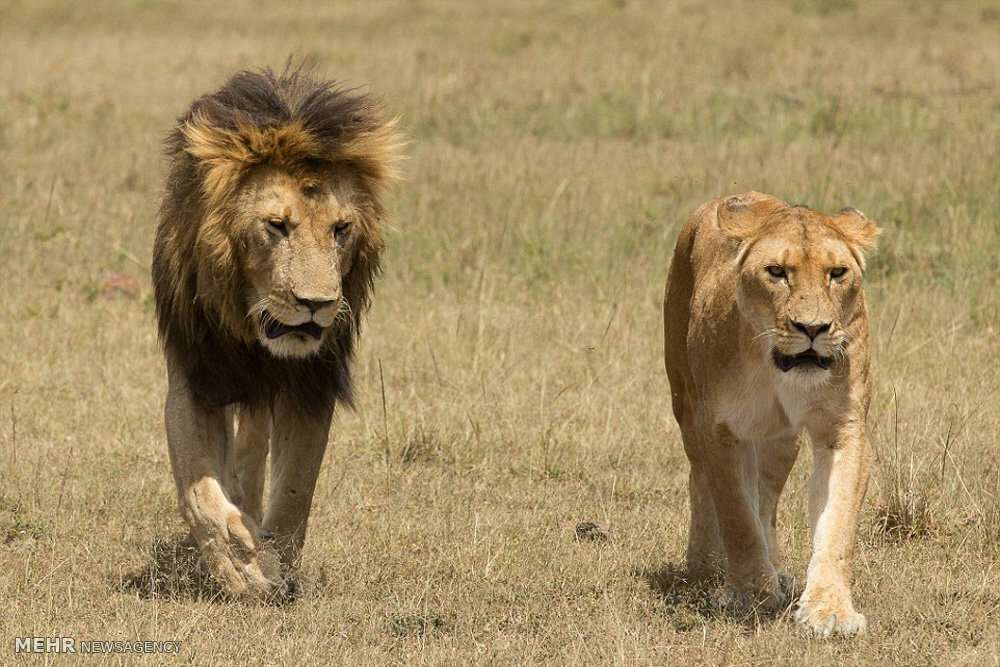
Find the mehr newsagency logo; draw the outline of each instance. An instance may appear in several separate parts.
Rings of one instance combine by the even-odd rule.
[[[15,637],[14,642],[14,653],[137,653],[142,654],[165,653],[179,653],[181,641],[161,641],[145,640],[123,641],[93,640],[79,640],[73,637]]]

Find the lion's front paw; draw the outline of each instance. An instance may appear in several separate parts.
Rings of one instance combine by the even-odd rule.
[[[203,556],[210,572],[223,589],[230,595],[271,601],[284,598],[288,593],[288,586],[282,574],[279,554],[271,545],[262,539],[259,530],[250,518],[239,512],[233,512],[227,517],[224,534],[208,539],[202,547]]]
[[[807,632],[816,637],[829,637],[833,635],[851,636],[861,634],[866,630],[867,622],[864,615],[854,611],[849,602],[827,602],[817,601],[813,602],[803,597],[799,602],[794,616],[795,620]]]

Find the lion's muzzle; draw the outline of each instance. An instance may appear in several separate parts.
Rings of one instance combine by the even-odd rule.
[[[288,325],[277,320],[266,311],[261,314],[261,321],[266,338],[271,339],[275,339],[291,333],[300,333],[311,337],[317,340],[321,339],[324,328],[315,322],[310,321],[297,325]]]

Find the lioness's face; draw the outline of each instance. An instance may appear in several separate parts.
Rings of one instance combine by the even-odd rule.
[[[348,306],[343,297],[342,279],[350,270],[357,233],[355,221],[358,212],[351,207],[352,190],[347,180],[333,178],[305,190],[290,174],[269,167],[260,167],[244,186],[241,201],[242,228],[247,248],[245,270],[251,288],[246,296],[247,318],[261,344],[277,357],[304,357],[318,352],[338,317],[348,317]]]
[[[810,211],[772,221],[764,226],[761,234],[746,250],[740,267],[737,295],[740,310],[758,337],[768,343],[766,353],[775,367],[791,377],[820,379],[828,375],[831,367],[843,356],[846,339],[845,326],[851,321],[862,286],[859,254],[851,249],[843,235],[839,234],[826,217]]]

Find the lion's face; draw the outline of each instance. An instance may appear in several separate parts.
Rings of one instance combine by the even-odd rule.
[[[753,235],[744,239],[740,251],[737,290],[738,307],[758,339],[767,341],[764,352],[776,368],[790,378],[821,380],[829,375],[831,367],[846,355],[847,335],[845,330],[855,316],[862,287],[863,249],[876,232],[873,224],[852,208],[831,218],[803,207],[783,209],[770,215],[759,216]]]
[[[247,181],[240,194],[239,227],[246,250],[243,269],[247,282],[246,307],[248,324],[263,347],[277,357],[304,357],[317,353],[339,317],[350,316],[348,303],[344,298],[342,280],[350,270],[356,244],[358,211],[352,206],[352,190],[349,179],[330,177],[307,189],[287,173],[271,167],[260,167]]]

